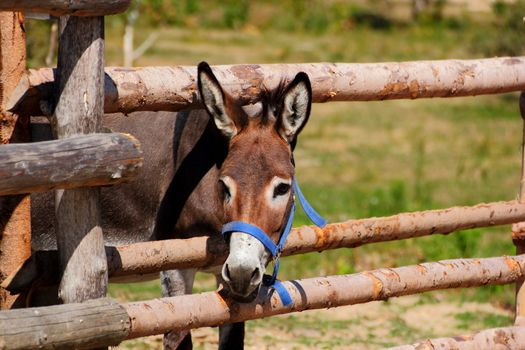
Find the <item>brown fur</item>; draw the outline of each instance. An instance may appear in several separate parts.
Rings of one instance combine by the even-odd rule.
[[[234,202],[226,213],[225,221],[243,221],[256,225],[272,236],[276,240],[286,222],[286,213],[278,212],[267,206],[263,192],[275,175],[290,180],[295,172],[291,160],[291,150],[289,145],[280,137],[272,124],[263,124],[258,117],[251,120],[246,128],[231,140],[228,156],[225,161],[220,173],[234,179],[237,184],[238,192]]]

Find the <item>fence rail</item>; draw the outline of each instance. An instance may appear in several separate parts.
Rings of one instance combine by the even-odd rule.
[[[525,205],[514,201],[483,204],[469,207],[455,207],[444,209],[399,214],[389,217],[352,220],[341,223],[328,224],[325,228],[321,229],[315,226],[305,226],[292,229],[284,247],[283,256],[287,256],[331,249],[357,247],[365,244],[412,238],[435,234],[446,234],[463,229],[508,224],[525,220]],[[144,242],[121,246],[106,248],[109,276],[115,278],[153,273],[163,270],[210,267],[222,264],[226,260],[228,248],[221,238],[195,237],[197,238]],[[28,290],[38,277],[40,285],[57,284],[60,274],[58,268],[56,251],[35,252],[36,253],[4,281],[3,287],[14,292]]]
[[[51,349],[75,349],[80,348],[85,349],[113,345],[117,345],[129,334],[130,320],[124,308],[116,302],[107,298],[88,300],[82,303],[72,303],[47,307],[18,309],[10,311],[0,312],[0,350]]]
[[[514,327],[497,328],[480,331],[476,333],[463,336],[457,336],[449,338],[428,339],[411,345],[398,346],[387,349],[388,350],[469,350],[492,349],[505,349],[514,350],[523,349],[523,344],[525,344],[525,326],[512,326]]]
[[[216,292],[157,299],[144,302],[129,303],[124,306],[131,318],[131,330],[128,338],[163,333],[172,329],[189,329],[230,323],[298,311],[356,304],[377,300],[386,300],[392,297],[421,293],[427,291],[461,287],[465,288],[486,285],[510,283],[525,275],[525,255],[512,257],[502,257],[479,259],[458,259],[394,268],[387,268],[347,275],[313,278],[284,282],[293,300],[293,306],[283,306],[278,295],[262,292],[253,303],[237,303],[223,298]]]
[[[511,283],[525,275],[525,254],[520,256],[477,259],[456,259],[396,268],[386,268],[347,275],[313,278],[283,282],[294,302],[289,306],[284,306],[277,295],[263,286],[257,298],[251,303],[239,303],[223,297],[219,292],[209,292],[121,304],[126,314],[119,312],[119,308],[115,306],[110,307],[110,313],[119,315],[111,321],[104,320],[103,326],[118,330],[119,335],[128,339],[157,334],[162,334],[172,330],[184,330],[261,318],[286,313],[354,304],[441,289]],[[100,317],[86,317],[84,322],[74,322],[79,313],[79,308],[90,307],[92,300],[85,304],[76,304],[53,306],[28,310],[13,310],[0,312],[0,344],[4,341],[5,349],[16,349],[9,344],[24,344],[34,338],[35,334],[53,333],[55,337],[52,344],[57,343],[65,346],[90,341],[94,336],[91,332],[83,339],[82,334],[75,330],[90,329],[100,322]],[[57,326],[45,316],[57,314],[59,307],[62,323],[69,325],[63,339],[52,330]],[[89,315],[102,315],[101,311],[111,302],[102,302],[103,306],[99,305],[90,308]],[[46,339],[40,339],[42,347],[46,345]],[[75,338],[71,339],[70,333],[78,334]]]
[[[507,57],[473,60],[448,60],[376,63],[331,63],[244,65],[216,66],[212,68],[223,87],[244,104],[255,103],[263,87],[273,88],[283,79],[290,79],[299,71],[307,72],[312,82],[313,102],[344,101],[365,101],[394,99],[467,96],[525,90],[525,57]],[[156,67],[133,68],[109,67],[105,69],[105,113],[168,110],[177,111],[201,107],[196,86],[196,67],[184,66]],[[54,77],[55,73],[52,69],[29,70],[9,100],[8,109],[30,115],[41,115],[49,112],[41,109],[40,100],[52,101]]]
[[[91,134],[68,139],[22,144],[13,144],[0,147],[0,195],[10,195],[24,193],[47,191],[59,188],[73,188],[85,186],[95,186],[116,184],[129,180],[135,176],[142,164],[142,154],[139,143],[133,136],[124,134],[111,134]]]

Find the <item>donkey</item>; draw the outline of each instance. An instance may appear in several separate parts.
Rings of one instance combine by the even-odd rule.
[[[101,189],[101,219],[107,245],[116,245],[153,239],[183,238],[220,235],[221,227],[227,222],[240,221],[257,226],[276,243],[284,230],[293,205],[293,185],[294,167],[292,155],[298,135],[308,120],[311,108],[312,93],[308,75],[299,72],[289,84],[282,83],[272,91],[262,91],[260,98],[262,107],[251,115],[223,89],[207,63],[203,62],[198,67],[198,88],[205,110],[176,113],[135,113],[128,116],[108,114],[104,121],[105,126],[115,131],[130,133],[140,140],[144,153],[144,168],[138,178],[132,183]],[[259,291],[265,269],[272,256],[258,239],[242,232],[231,232],[227,237],[229,244],[229,255],[222,267],[212,271],[231,297],[242,302],[253,300]],[[52,216],[52,193],[33,195],[32,221],[34,235],[33,248],[40,250],[51,249],[56,246]],[[196,269],[161,271],[162,295],[171,296],[191,293]],[[219,349],[242,349],[244,341],[244,323],[221,326],[219,333]],[[192,345],[190,332],[171,332],[164,336],[165,349],[191,349]]]

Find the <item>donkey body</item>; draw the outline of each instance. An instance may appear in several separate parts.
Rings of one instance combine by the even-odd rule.
[[[224,92],[207,64],[200,64],[198,72],[199,89],[206,110],[177,113],[134,113],[128,116],[108,115],[104,121],[105,126],[115,131],[133,134],[141,143],[144,154],[143,170],[136,180],[130,183],[101,189],[101,220],[107,245],[117,245],[154,239],[183,238],[220,235],[224,223],[235,220],[257,225],[276,241],[283,231],[293,198],[291,183],[294,173],[292,150],[298,134],[308,119],[311,101],[311,89],[306,74],[300,74],[287,86],[283,85],[275,91],[264,95],[261,110],[253,116],[248,116],[242,107]],[[223,267],[212,272],[233,298],[243,301],[254,299],[259,289],[265,268],[271,256],[257,239],[241,232],[234,232],[228,237],[230,253]],[[54,234],[53,209],[53,193],[32,195],[33,248],[39,250],[53,249],[56,245]],[[191,293],[196,270],[171,271],[161,272],[162,294],[169,296]],[[244,323],[220,327],[220,349],[242,349],[244,336]],[[190,332],[171,332],[164,337],[165,348],[174,349],[192,348]]]

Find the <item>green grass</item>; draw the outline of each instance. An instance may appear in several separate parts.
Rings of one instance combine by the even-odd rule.
[[[499,315],[487,313],[479,312],[464,312],[456,315],[456,318],[459,323],[458,328],[461,329],[484,328],[488,328],[507,327],[512,324],[512,318],[508,316],[504,315]]]
[[[136,301],[152,299],[160,297],[161,293],[160,284],[160,280],[155,280],[146,282],[123,284],[109,284],[109,295],[114,298],[121,301]]]
[[[459,40],[464,42],[470,40],[463,32],[429,26],[421,27],[398,28],[388,32],[379,32],[360,27],[330,35],[322,35],[308,32],[290,33],[269,29],[265,31],[254,30],[234,31],[221,29],[211,31],[203,28],[181,29],[183,28],[160,29],[161,35],[152,49],[135,63],[139,66],[184,64],[194,65],[204,59],[213,64],[257,63],[268,62],[319,62],[323,61],[342,62],[376,62],[398,60],[461,58],[468,58],[471,54],[455,44]],[[108,27],[108,38],[106,48],[108,65],[121,64],[120,52],[121,48],[120,36],[123,30],[120,26]],[[149,35],[151,29],[146,28],[137,33],[138,44]]]

